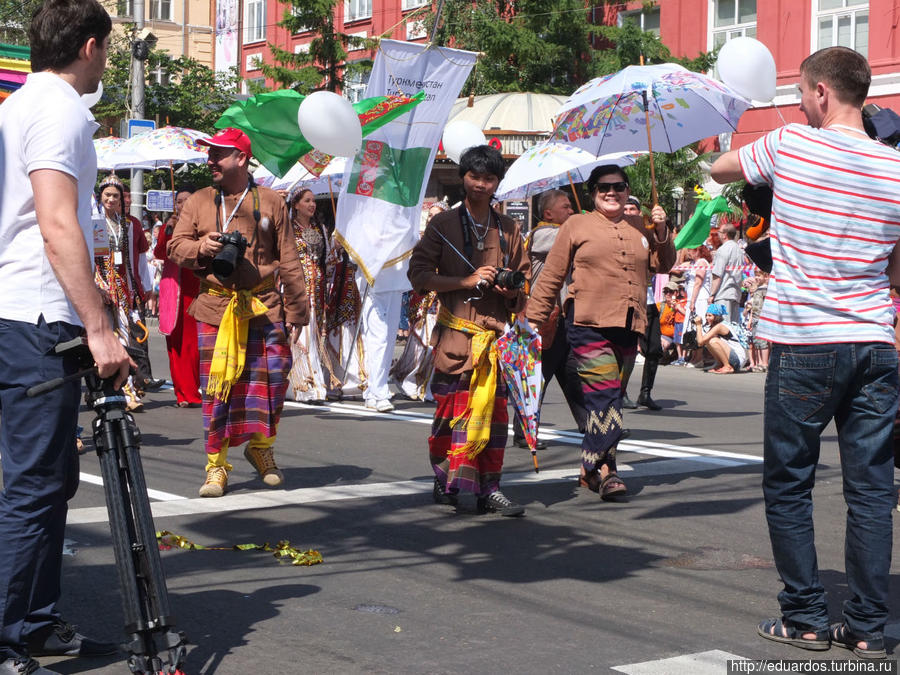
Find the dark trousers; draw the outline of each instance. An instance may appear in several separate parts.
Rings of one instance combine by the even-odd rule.
[[[60,594],[60,582],[67,502],[74,494],[78,486],[79,465],[75,442],[80,383],[73,381],[47,394],[30,399],[25,394],[25,389],[38,383],[75,372],[77,365],[52,353],[56,345],[80,335],[80,328],[62,322],[46,323],[41,316],[37,325],[0,318],[0,455],[4,485],[0,495],[0,662],[15,655],[24,654],[24,644],[28,635],[46,630],[58,617],[56,603]]]
[[[584,433],[587,414],[584,404],[582,390],[575,360],[567,338],[564,318],[560,314],[558,327],[552,344],[547,348],[542,350],[542,376],[544,384],[541,396],[542,401],[549,381],[555,377],[563,393],[580,433]],[[514,441],[524,441],[525,436],[519,413],[515,410],[514,435]]]

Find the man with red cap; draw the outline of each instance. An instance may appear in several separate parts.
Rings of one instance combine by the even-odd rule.
[[[226,128],[200,143],[209,147],[208,162],[214,185],[196,192],[185,202],[167,248],[168,257],[180,266],[194,270],[201,282],[200,293],[188,310],[198,323],[203,416],[207,458],[207,478],[198,493],[204,497],[220,497],[226,492],[228,471],[233,468],[227,459],[228,448],[247,443],[244,455],[268,487],[281,486],[284,476],[275,463],[272,449],[285,396],[291,362],[290,339],[296,341],[300,328],[308,322],[308,306],[302,269],[283,199],[274,191],[255,185],[247,167],[252,152],[249,138],[238,129]]]

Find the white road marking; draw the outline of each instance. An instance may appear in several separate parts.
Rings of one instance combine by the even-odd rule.
[[[366,483],[235,494],[216,499],[190,498],[150,489],[148,495],[154,502],[152,507],[155,518],[258,509],[352,499],[379,498],[415,494],[427,494],[432,488],[432,478],[378,483]],[[763,460],[759,457],[704,448],[638,441],[627,441],[619,444],[619,449],[650,457],[630,464],[619,463],[618,470],[634,477],[643,477],[702,472],[718,468],[757,464]],[[385,413],[369,410],[362,406],[343,403],[313,405],[288,401],[286,406],[312,411],[373,417],[410,423],[431,425],[431,415],[414,411],[397,411]],[[503,485],[519,485],[545,483],[576,482],[578,468],[504,473]],[[94,523],[107,521],[106,507],[88,507],[69,510],[68,523]],[[541,431],[541,438],[571,445],[581,445],[581,436],[575,432],[545,429]],[[102,486],[101,477],[82,473],[81,480]]]
[[[737,464],[753,464],[762,462],[762,457],[739,453],[703,448],[642,441],[621,441],[617,447],[621,450],[658,457],[675,458],[716,458],[732,460],[738,460]],[[315,405],[298,402],[286,401],[285,406],[314,411],[326,411],[336,413],[395,420],[428,425],[432,424],[432,415],[415,411],[402,411],[398,410],[388,413],[382,413],[367,409],[363,406],[343,403],[328,403],[324,405]],[[581,445],[582,435],[576,432],[542,428],[538,436],[543,440],[551,440],[570,445]],[[513,429],[511,424],[508,429],[511,434]]]
[[[151,499],[163,501],[184,500],[183,496],[151,489],[147,488],[147,493],[150,498]],[[90,474],[81,471],[79,475],[80,481],[100,486],[104,485],[102,477]]]
[[[720,650],[711,650],[702,652],[670,658],[612,667],[611,670],[631,675],[721,675],[726,672],[728,660],[746,660],[746,658]]]

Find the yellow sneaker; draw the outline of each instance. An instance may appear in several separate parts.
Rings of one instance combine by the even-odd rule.
[[[223,467],[213,467],[207,471],[207,475],[205,483],[199,488],[199,495],[202,497],[222,497],[227,486],[227,470]]]
[[[282,485],[284,479],[283,474],[277,467],[274,460],[274,455],[271,448],[251,447],[248,446],[244,451],[244,456],[257,472],[264,483],[270,487],[277,487]]]

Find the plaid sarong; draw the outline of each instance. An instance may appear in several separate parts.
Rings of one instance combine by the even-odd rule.
[[[283,406],[291,363],[291,349],[282,322],[257,324],[253,321],[249,327],[245,365],[240,377],[233,385],[227,402],[216,399],[206,393],[218,327],[197,321],[202,399],[202,411],[207,453],[218,452],[224,440],[229,438],[229,446],[233,448],[248,441],[253,433],[260,433],[268,437],[275,436]]]
[[[621,393],[621,372],[624,363],[635,358],[638,334],[623,328],[599,328],[575,325],[570,310],[566,319],[566,334],[576,362],[588,416],[582,444],[582,463],[586,471],[591,471],[606,463],[612,472],[616,470],[615,456],[617,444],[622,434]]]
[[[433,376],[431,387],[436,406],[431,435],[428,440],[430,460],[435,474],[446,487],[447,493],[471,492],[478,496],[487,496],[498,489],[501,475],[508,428],[507,390],[504,378],[498,378],[489,438],[487,447],[471,459],[461,449],[467,444],[467,432],[465,428],[451,428],[451,421],[468,410],[471,371],[460,375],[450,375],[436,371]]]

